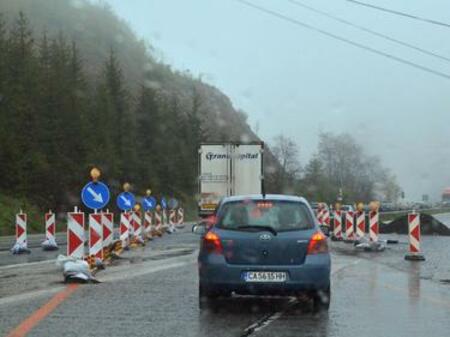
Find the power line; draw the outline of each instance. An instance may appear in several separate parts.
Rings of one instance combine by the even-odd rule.
[[[390,9],[370,4],[355,0],[344,0],[346,1],[354,4],[363,6],[382,11],[401,16],[417,20],[424,22],[441,26],[448,28],[450,28],[450,24],[443,22],[414,15],[403,12]]]
[[[424,66],[402,58],[376,49],[329,32],[302,22],[298,20],[277,12],[255,4],[250,2],[246,0],[234,0],[249,7],[291,23],[316,32],[334,39],[356,47],[370,52],[396,61],[435,75],[443,78],[450,79],[450,75],[446,73]]]
[[[420,47],[397,39],[390,36],[373,30],[357,24],[352,23],[352,22],[333,15],[333,14],[318,9],[305,4],[299,1],[293,0],[286,0],[291,3],[298,6],[309,10],[339,22],[360,30],[371,34],[385,39],[398,44],[412,49],[420,52],[424,54],[438,58],[445,61],[450,62],[450,58],[427,50]]]

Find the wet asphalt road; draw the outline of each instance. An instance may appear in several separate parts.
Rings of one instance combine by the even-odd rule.
[[[403,260],[405,245],[397,245],[379,254],[355,252],[352,247],[343,243],[333,243],[332,303],[329,313],[313,313],[308,302],[279,298],[234,298],[222,301],[219,312],[200,312],[198,308],[196,257],[198,238],[187,231],[167,236],[150,243],[145,249],[139,248],[123,255],[123,259],[98,274],[99,284],[82,285],[58,307],[31,330],[29,336],[250,336],[431,336],[448,336],[450,328],[450,285],[441,282],[438,277],[429,277],[428,270],[438,270],[443,273],[450,269],[450,259],[438,261],[433,257],[422,263],[411,263]],[[61,273],[56,270],[52,262],[43,262],[28,266],[24,265],[0,267],[0,335],[5,335],[65,287],[61,281]],[[440,238],[439,249],[449,256],[449,239]],[[433,246],[431,242],[423,247]]]

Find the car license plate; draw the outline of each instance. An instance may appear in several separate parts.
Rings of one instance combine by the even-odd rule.
[[[285,282],[287,279],[287,274],[284,272],[274,272],[250,271],[245,273],[244,274],[244,278],[246,282]]]

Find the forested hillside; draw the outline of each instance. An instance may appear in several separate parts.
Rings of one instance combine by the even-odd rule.
[[[123,22],[105,5],[95,5],[83,0],[72,1],[66,0],[0,0],[0,150],[0,193],[29,199],[43,208],[50,207],[62,210],[79,203],[79,191],[91,166],[96,165],[102,169],[105,179],[116,192],[124,181],[132,181],[139,195],[149,186],[158,194],[163,193],[187,200],[196,194],[197,146],[200,141],[253,140],[258,139],[246,123],[246,115],[235,110],[227,97],[217,89],[187,75],[171,70],[170,66],[159,63],[152,57],[150,47],[139,41],[127,25]],[[268,162],[273,167],[273,158],[269,153]]]

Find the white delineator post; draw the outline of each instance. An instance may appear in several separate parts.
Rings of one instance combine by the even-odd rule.
[[[83,212],[79,212],[77,207],[75,207],[74,212],[68,212],[67,239],[67,256],[79,259],[83,259],[84,257],[85,227],[85,218]]]
[[[369,235],[370,241],[374,242],[378,242],[379,232],[379,212],[374,210],[369,212]]]
[[[365,212],[363,211],[357,211],[356,214],[356,237],[357,239],[361,239],[364,238],[365,234],[366,221],[365,220]]]
[[[89,215],[89,255],[99,259],[103,262],[103,236],[102,217],[102,213],[95,213]]]
[[[342,212],[339,210],[335,210],[334,213],[333,226],[334,224],[333,233],[334,237],[339,240],[342,240]]]
[[[345,230],[346,240],[351,241],[355,240],[354,239],[354,212],[352,211],[347,211],[345,215]]]
[[[120,228],[119,226],[120,239],[122,242],[122,248],[124,248],[128,246],[129,241],[129,237],[130,217],[130,213],[124,212],[122,212],[120,216]]]
[[[421,261],[425,260],[425,258],[421,251],[420,244],[421,235],[420,228],[420,214],[414,211],[408,215],[409,243],[409,252],[405,256],[405,260]]]
[[[113,240],[113,235],[114,227],[113,229],[114,214],[107,211],[106,213],[102,213],[102,218],[103,238],[103,248],[107,248],[108,247],[112,244]]]
[[[27,214],[22,212],[22,210],[20,210],[20,211],[16,216],[15,222],[16,234],[16,244],[18,244],[24,248],[27,248]]]
[[[55,243],[56,241],[55,233],[56,231],[56,222],[55,218],[56,218],[55,214],[50,210],[49,212],[45,214],[44,219],[45,217],[46,235],[46,240],[53,240]]]

